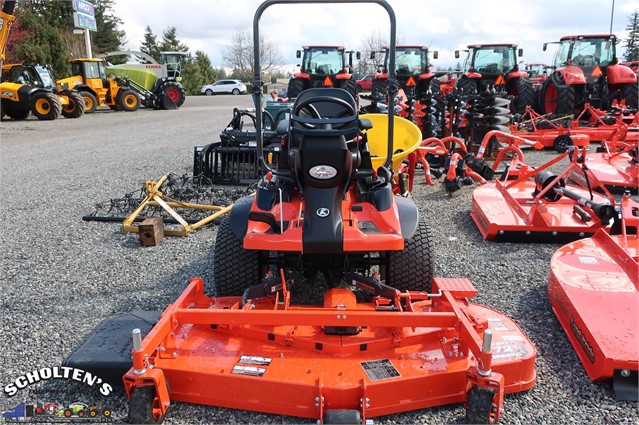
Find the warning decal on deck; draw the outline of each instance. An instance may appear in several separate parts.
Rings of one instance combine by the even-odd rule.
[[[260,356],[259,356],[242,355],[238,361],[238,363],[242,364],[255,365],[260,365],[267,366],[271,363],[272,359]]]
[[[487,318],[489,327],[493,330],[498,331],[507,331],[509,330],[507,326],[503,323],[501,319],[497,318]]]
[[[236,374],[254,376],[261,377],[265,373],[266,369],[253,366],[249,366],[235,365],[230,373]]]
[[[360,363],[367,375],[371,381],[394,378],[401,376],[400,374],[389,359],[381,359],[383,360],[378,360],[363,362]]]

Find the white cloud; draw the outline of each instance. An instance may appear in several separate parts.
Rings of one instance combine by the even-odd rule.
[[[436,64],[444,66],[453,65],[457,62],[452,52],[473,43],[516,43],[524,49],[525,62],[542,61],[549,62],[552,58],[551,47],[548,52],[542,52],[542,44],[547,41],[556,41],[562,36],[571,34],[608,33],[613,0],[484,0],[480,1],[460,0],[439,0],[426,2],[422,0],[388,0],[396,15],[398,40],[407,44],[423,44],[441,52]],[[113,12],[124,21],[123,28],[127,32],[128,48],[138,50],[147,24],[161,40],[162,31],[171,26],[176,26],[178,39],[190,46],[191,52],[202,50],[208,54],[215,66],[222,66],[221,54],[234,30],[241,29],[252,32],[253,16],[261,0],[117,0]],[[375,4],[350,4],[288,5],[276,4],[265,11],[260,22],[260,31],[279,45],[286,63],[296,63],[295,51],[306,44],[334,44],[356,49],[361,48],[362,40],[377,30],[383,37],[389,32],[388,17],[383,8]],[[639,0],[615,0],[613,32],[622,38],[630,13],[639,9]]]

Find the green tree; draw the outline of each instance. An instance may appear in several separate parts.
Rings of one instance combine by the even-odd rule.
[[[183,77],[182,82],[187,92],[187,94],[192,95],[200,94],[201,87],[216,80],[216,73],[207,54],[202,51],[196,51],[195,57],[189,57],[184,66],[182,77]]]
[[[144,34],[144,38],[139,50],[153,57],[156,61],[160,62],[160,47],[158,44],[157,38],[150,27],[151,26],[146,26]]]
[[[92,44],[92,48],[95,54],[103,53],[120,50],[122,46],[126,43],[126,36],[124,31],[117,29],[122,24],[122,20],[112,14],[113,0],[94,0],[95,6],[95,14],[97,31],[91,33]]]
[[[626,49],[624,57],[624,61],[635,61],[639,60],[639,11],[635,10],[630,16],[628,25],[626,28],[629,32],[626,42],[624,46]]]
[[[177,28],[173,26],[163,31],[163,39],[161,43],[161,51],[169,51],[188,52],[189,50],[188,46],[180,42],[177,38]]]
[[[58,29],[48,24],[43,17],[29,10],[25,10],[20,16],[22,28],[29,32],[30,36],[22,40],[16,50],[16,56],[19,61],[27,63],[38,63],[51,65],[55,76],[66,76],[70,71],[68,50]]]

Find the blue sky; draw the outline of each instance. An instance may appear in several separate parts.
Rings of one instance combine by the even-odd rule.
[[[553,46],[543,53],[542,46],[545,41],[556,41],[563,35],[608,33],[613,12],[612,32],[623,39],[630,14],[639,8],[639,0],[615,0],[607,0],[478,0],[425,1],[421,0],[387,0],[396,13],[399,42],[407,44],[424,44],[439,52],[439,58],[434,64],[443,67],[456,64],[453,51],[477,43],[517,43],[524,51],[523,61],[527,62],[552,61]],[[163,30],[170,26],[176,26],[178,38],[189,46],[192,53],[201,49],[208,54],[214,66],[222,66],[222,52],[234,30],[252,31],[253,15],[261,0],[116,0],[114,13],[124,21],[122,28],[127,32],[128,48],[138,50],[143,38],[144,29],[148,24],[159,39]],[[305,44],[336,44],[357,50],[361,48],[363,38],[376,31],[385,36],[389,33],[388,16],[381,6],[373,4],[338,4],[294,5],[274,5],[266,10],[260,22],[260,31],[278,45],[287,64],[296,64],[295,51]]]

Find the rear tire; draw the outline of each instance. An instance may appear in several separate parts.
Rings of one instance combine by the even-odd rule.
[[[433,249],[433,238],[430,227],[423,220],[419,220],[418,227],[410,241],[406,242],[403,251],[387,251],[389,268],[385,283],[401,291],[409,290],[431,292],[432,288],[432,282],[434,275],[434,263],[432,255]]]
[[[559,72],[555,72],[547,79],[543,83],[541,91],[541,102],[540,106],[542,110],[542,114],[548,114],[550,113],[563,115],[566,114],[573,114],[575,110],[575,89],[574,85],[567,85],[564,80],[563,76]]]
[[[387,102],[387,94],[388,80],[379,78],[380,79],[374,79],[372,83],[371,95],[375,102]]]
[[[138,110],[140,107],[140,103],[141,103],[139,95],[135,92],[131,90],[125,89],[121,89],[118,94],[116,100],[119,109],[128,112],[132,112]]]
[[[258,251],[254,250],[245,250],[243,247],[243,241],[236,237],[231,227],[230,217],[227,215],[219,225],[215,242],[213,262],[213,278],[214,282],[215,296],[241,296],[246,288],[259,283],[259,260]]]
[[[511,104],[515,113],[522,114],[526,111],[526,106],[535,107],[535,93],[531,82],[522,78],[517,78],[509,94],[516,96]]]
[[[470,79],[466,77],[462,77],[459,81],[458,86],[461,90],[463,96],[467,96],[476,95],[478,91],[477,81],[473,79]]]
[[[36,92],[31,98],[31,111],[39,120],[55,120],[61,115],[62,109],[61,103],[57,96],[51,92]]]
[[[134,424],[161,424],[164,420],[164,415],[160,416],[157,412],[157,408],[155,415],[154,412],[156,391],[154,386],[139,386],[134,388],[129,401],[129,409],[128,422]]]
[[[31,112],[29,109],[25,109],[27,110],[3,110],[4,114],[5,114],[10,118],[13,120],[19,121],[26,120]]]
[[[357,86],[355,82],[351,80],[344,80],[339,86],[339,88],[341,88],[345,90],[350,93],[357,104],[359,103],[358,100],[358,93]]]
[[[626,105],[627,109],[638,109],[638,101],[639,89],[637,84],[623,84],[621,89],[623,98],[624,98]]]
[[[84,100],[85,104],[85,113],[93,113],[97,109],[98,103],[96,98],[92,93],[85,91],[81,91],[80,93]]]
[[[67,118],[78,118],[82,116],[85,112],[85,102],[82,96],[79,92],[73,91],[75,92],[66,92],[62,93],[68,97],[69,104],[62,107],[62,115]]]
[[[296,98],[305,89],[305,85],[303,80],[298,78],[294,78],[290,80],[289,81],[287,95],[289,99]]]

